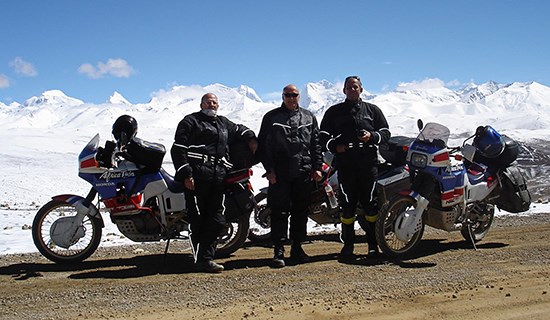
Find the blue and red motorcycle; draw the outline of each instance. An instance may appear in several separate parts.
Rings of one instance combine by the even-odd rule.
[[[415,140],[409,145],[406,158],[412,188],[400,192],[381,208],[376,225],[376,238],[382,252],[392,258],[400,259],[409,255],[419,245],[426,225],[446,231],[460,231],[463,237],[474,245],[485,237],[493,222],[495,207],[504,207],[506,199],[502,196],[506,169],[512,166],[519,153],[519,145],[513,140],[501,135],[489,126],[479,127],[475,134],[464,141],[462,147],[448,147],[447,143],[450,135],[449,129],[441,124],[427,123],[425,127],[420,119],[418,125],[421,131]],[[473,137],[473,144],[465,143]]]
[[[141,161],[129,160],[123,156],[129,150],[122,150],[115,142],[107,141],[104,148],[99,146],[99,133],[88,143],[79,156],[79,176],[91,184],[91,189],[86,197],[70,194],[58,195],[39,209],[33,221],[32,232],[34,243],[42,255],[56,263],[72,263],[79,262],[91,256],[100,244],[104,222],[100,211],[108,211],[111,221],[125,237],[136,242],[152,242],[167,241],[166,250],[171,239],[190,240],[190,232],[184,194],[184,186],[176,180],[161,167],[165,151],[162,145],[136,139],[129,147],[136,148]],[[231,254],[243,245],[248,235],[250,213],[256,205],[250,182],[251,169],[241,169],[228,175],[225,182],[226,188],[225,207],[226,227],[218,239],[217,255],[222,256]],[[93,203],[97,195],[97,204]]]

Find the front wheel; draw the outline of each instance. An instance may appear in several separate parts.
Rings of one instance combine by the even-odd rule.
[[[405,242],[401,240],[399,240],[395,232],[396,224],[399,216],[405,212],[414,210],[416,206],[416,200],[409,196],[402,196],[400,195],[395,197],[389,202],[384,205],[380,211],[375,226],[375,233],[378,244],[383,253],[389,257],[400,260],[404,258],[414,251],[420,243],[424,230],[424,220],[418,231],[414,233],[410,240]]]
[[[216,250],[216,257],[226,257],[233,253],[243,246],[246,240],[248,235],[249,225],[249,215],[244,215],[239,218],[237,222],[227,222],[219,237],[218,238]]]
[[[83,236],[78,239],[67,248],[64,248],[54,243],[50,235],[52,227],[57,220],[66,217],[74,217],[77,213],[76,209],[73,205],[60,201],[52,200],[40,208],[34,219],[32,226],[32,233],[34,244],[43,256],[54,262],[64,264],[81,262],[93,254],[98,247],[100,243],[102,232],[102,221],[98,219],[86,216],[83,221],[80,230],[84,231]]]

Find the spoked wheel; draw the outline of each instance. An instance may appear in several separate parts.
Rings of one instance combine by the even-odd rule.
[[[384,205],[380,211],[375,227],[376,238],[379,246],[383,253],[388,256],[395,259],[402,259],[414,251],[419,244],[424,231],[424,223],[423,221],[420,229],[415,233],[413,235],[410,240],[405,242],[398,239],[395,231],[395,227],[398,217],[405,212],[414,210],[416,206],[416,201],[412,198],[408,196],[397,196],[389,202]]]
[[[480,204],[476,204],[476,208],[469,208],[470,214],[469,223],[464,224],[464,226],[461,230],[461,233],[465,240],[470,241],[477,242],[481,240],[485,237],[489,230],[492,224],[494,216],[494,205],[485,203]]]
[[[59,263],[73,263],[80,262],[92,255],[99,245],[101,239],[103,222],[101,220],[86,216],[83,221],[79,231],[83,235],[77,239],[67,248],[62,247],[55,243],[51,237],[52,227],[56,221],[62,218],[76,216],[76,208],[71,204],[64,202],[52,200],[40,208],[34,219],[32,227],[32,234],[34,243],[40,253],[50,260]]]
[[[251,241],[262,242],[268,241],[271,236],[271,226],[270,215],[271,211],[267,206],[267,193],[260,193],[255,196],[255,199],[257,204],[253,211],[253,217],[251,218],[250,229],[248,237]]]
[[[249,225],[249,215],[243,215],[237,222],[226,223],[225,227],[218,238],[216,252],[216,257],[226,257],[233,253],[243,246],[246,240],[248,235]]]

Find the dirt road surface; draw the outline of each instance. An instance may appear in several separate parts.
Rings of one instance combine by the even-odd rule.
[[[167,256],[163,255],[164,245],[143,245],[102,248],[84,263],[70,266],[57,265],[36,254],[0,255],[0,319],[304,319],[480,319],[550,319],[550,213],[527,217],[509,216],[496,218],[493,228],[475,250],[458,232],[448,233],[428,228],[419,249],[411,259],[399,262],[384,259],[368,259],[361,254],[355,262],[343,264],[336,260],[341,247],[336,234],[313,236],[303,249],[314,258],[312,262],[278,269],[269,268],[273,250],[266,246],[248,244],[232,256],[219,260],[227,270],[220,274],[192,273],[190,252],[179,252],[179,243],[172,244]],[[356,253],[364,253],[366,244],[356,245]]]

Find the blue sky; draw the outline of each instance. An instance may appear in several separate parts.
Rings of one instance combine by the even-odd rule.
[[[334,83],[340,81],[348,75],[360,75],[367,91],[377,93],[395,89],[398,84],[437,78],[451,86],[472,82],[479,84],[492,80],[501,83],[536,81],[548,86],[550,82],[550,2],[530,0],[520,1],[497,0],[337,1],[313,0],[299,1],[236,0],[232,1],[155,1],[133,0],[56,1],[0,0],[1,21],[0,36],[0,103],[22,102],[47,90],[58,89],[73,97],[92,103],[104,103],[114,91],[118,91],[132,103],[146,103],[154,92],[168,89],[175,85],[206,85],[218,82],[233,88],[245,83],[265,98],[275,91],[278,95],[285,84],[294,83],[300,86],[325,79]]]

